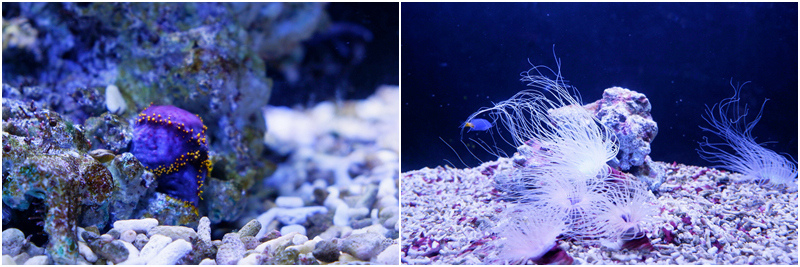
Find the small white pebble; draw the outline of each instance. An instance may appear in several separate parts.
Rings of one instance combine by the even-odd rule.
[[[299,254],[310,253],[314,251],[315,245],[323,239],[318,236],[311,240],[305,242],[305,243],[297,245],[288,246],[285,251],[294,250],[299,256]]]
[[[291,241],[297,233],[290,233],[290,234],[282,236],[278,238],[273,239],[263,243],[256,247],[255,251],[259,253],[264,253],[264,251],[274,251],[278,246],[282,246]]]
[[[197,265],[217,265],[215,261],[215,260],[208,258],[204,259]]]
[[[718,252],[718,248],[716,246],[712,246],[712,247],[708,249],[708,254],[712,255],[712,256],[716,254]]]
[[[192,245],[187,241],[182,239],[178,239],[169,244],[154,257],[148,261],[148,265],[172,265],[176,264],[178,260],[184,256],[192,250]]]
[[[6,266],[9,265],[17,265],[17,264],[12,257],[8,254],[4,254],[3,256],[2,254],[2,265]]]
[[[119,231],[123,232],[130,229],[138,232],[139,233],[145,233],[155,226],[158,226],[158,220],[153,218],[147,218],[143,219],[119,220],[114,223],[114,228]]]
[[[237,262],[237,265],[259,265],[260,258],[261,254],[255,253],[249,255],[248,256],[241,259]]]
[[[289,225],[282,227],[280,231],[282,236],[287,235],[290,233],[294,232],[298,233],[302,235],[306,235],[306,229],[302,225],[292,224],[294,225]]]
[[[97,262],[98,258],[94,252],[88,246],[85,242],[78,242],[79,246],[79,252],[87,261],[92,263]]]
[[[292,243],[295,245],[299,245],[303,244],[308,241],[308,237],[303,234],[299,235],[297,235],[292,239]]]
[[[148,261],[159,253],[163,249],[172,242],[171,238],[163,235],[157,234],[150,237],[148,243],[144,246],[140,252],[140,256],[144,262]]]
[[[135,241],[137,234],[134,230],[127,230],[123,232],[122,232],[120,236],[120,240],[125,241],[129,243],[133,243]]]
[[[109,242],[113,241],[114,237],[109,234],[104,234],[100,236],[100,240],[104,242]]]
[[[127,105],[118,87],[112,84],[107,86],[105,94],[106,100],[106,105],[109,112],[116,114],[120,114],[126,110]]]
[[[29,253],[24,252],[10,258],[12,258],[13,265],[23,264],[28,260],[30,259],[30,255],[27,254]]]
[[[40,256],[36,256],[32,257],[25,262],[24,265],[47,265],[49,262],[48,257],[44,255],[38,255]]]
[[[333,220],[334,225],[339,226],[349,226],[350,213],[349,212],[350,208],[343,202],[342,202],[337,205],[334,215]]]
[[[303,207],[304,205],[303,199],[299,197],[292,197],[282,196],[277,198],[276,197],[275,204],[277,207],[286,208],[296,208]]]
[[[675,259],[675,263],[679,265],[684,265],[685,263],[685,259],[683,255],[679,256],[679,257]]]
[[[211,238],[210,233],[211,233],[210,226],[210,221],[208,217],[204,216],[199,221],[197,229],[197,233],[201,241],[205,243],[209,243],[211,242]]]
[[[370,212],[370,218],[374,221],[378,221],[378,209],[372,209]]]

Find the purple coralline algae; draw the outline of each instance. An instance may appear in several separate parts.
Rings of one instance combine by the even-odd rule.
[[[211,169],[211,163],[209,159],[205,133],[206,129],[200,117],[184,110],[173,106],[150,106],[138,116],[134,129],[134,135],[131,152],[149,171],[156,175],[158,182],[157,191],[197,206],[205,179]]]

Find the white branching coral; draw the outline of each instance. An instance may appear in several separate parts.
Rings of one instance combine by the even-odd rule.
[[[740,109],[740,93],[742,86],[750,82],[746,82],[735,87],[731,82],[735,94],[710,107],[706,106],[704,119],[711,127],[700,126],[700,128],[717,136],[724,141],[719,143],[709,142],[705,136],[704,141],[700,143],[700,147],[697,151],[702,158],[718,165],[714,167],[720,167],[743,174],[745,177],[744,181],[755,181],[761,183],[768,183],[775,186],[785,186],[790,190],[797,190],[797,160],[787,158],[756,143],[751,134],[754,127],[761,118],[765,102],[752,122],[747,122],[748,108]]]

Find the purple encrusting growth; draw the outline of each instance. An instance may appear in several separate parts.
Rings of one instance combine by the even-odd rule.
[[[157,191],[187,202],[197,207],[203,183],[211,167],[208,157],[208,150],[205,132],[206,128],[200,117],[182,109],[172,106],[150,106],[139,114],[134,127],[134,136],[131,152],[147,169],[156,175],[158,183]]]

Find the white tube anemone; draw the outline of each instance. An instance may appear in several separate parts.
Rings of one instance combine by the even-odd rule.
[[[606,162],[617,156],[618,148],[615,133],[596,119],[592,114],[581,106],[580,97],[575,89],[563,83],[561,75],[546,67],[536,66],[522,74],[522,80],[540,90],[526,90],[519,92],[509,99],[489,108],[483,108],[469,117],[467,122],[481,116],[488,117],[495,123],[498,133],[504,129],[511,135],[511,141],[507,140],[501,132],[500,137],[509,144],[518,147],[530,141],[539,142],[547,153],[543,153],[544,161],[550,163],[549,167],[557,169],[552,171],[567,174],[574,177],[591,178],[609,172]],[[555,80],[544,77],[540,69],[548,70],[556,76]],[[576,92],[574,96],[570,91]]]
[[[597,179],[572,179],[556,178],[545,182],[545,185],[538,188],[526,191],[531,196],[536,196],[535,205],[543,206],[543,209],[560,211],[564,216],[562,220],[569,226],[565,235],[578,239],[592,239],[602,236],[602,227],[597,225],[595,220],[591,219],[598,215],[600,205],[606,201],[603,184]]]
[[[604,125],[597,121],[595,117],[581,106],[571,105],[556,109],[551,109],[549,113],[551,121],[555,121],[557,129],[540,139],[543,147],[549,150],[544,155],[545,159],[560,166],[553,166],[571,177],[580,177],[587,179],[597,177],[605,177],[610,170],[605,163],[614,158],[618,152],[618,147],[616,143],[616,135]]]
[[[705,136],[704,141],[699,143],[700,147],[697,151],[702,158],[717,165],[713,166],[741,173],[745,176],[744,181],[756,181],[760,183],[769,183],[776,186],[781,184],[791,190],[797,190],[796,180],[797,176],[797,160],[787,158],[771,150],[767,149],[755,141],[751,134],[754,127],[761,118],[764,106],[768,99],[764,101],[759,112],[753,121],[748,123],[746,119],[748,111],[747,105],[740,114],[740,89],[749,81],[737,86],[730,85],[734,88],[734,95],[710,107],[706,106],[706,113],[703,119],[712,126],[708,128],[700,126],[703,130],[712,133],[722,139],[721,143],[711,143]]]
[[[497,257],[508,263],[523,263],[529,259],[536,260],[540,258],[556,245],[556,238],[566,230],[566,225],[559,219],[564,216],[560,214],[558,210],[547,209],[543,209],[539,206],[525,205],[517,205],[503,213],[501,217],[504,218],[498,225],[495,231],[500,238],[498,242],[500,249],[500,253]]]
[[[644,233],[641,228],[643,223],[647,222],[652,220],[652,216],[656,213],[656,200],[652,193],[647,189],[643,182],[627,179],[610,179],[605,182],[607,190],[605,193],[605,199],[600,206],[599,214],[595,219],[597,225],[602,226],[603,237],[612,241],[621,240],[629,240],[640,238]]]

